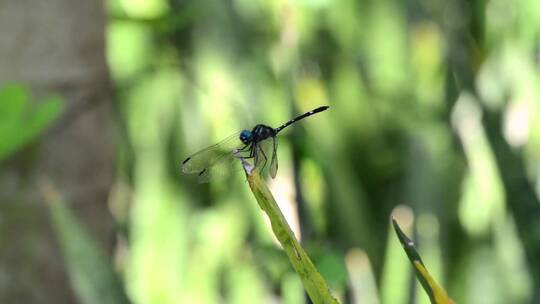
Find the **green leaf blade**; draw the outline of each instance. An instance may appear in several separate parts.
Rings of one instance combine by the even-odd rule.
[[[414,242],[403,232],[394,218],[392,218],[392,224],[394,229],[403,248],[415,270],[415,273],[417,278],[426,292],[432,304],[454,304],[453,300],[447,295],[446,291],[439,286],[428,272],[423,262],[414,245]]]
[[[41,101],[34,104],[30,103],[30,93],[25,87],[13,84],[4,86],[0,88],[0,139],[0,160],[4,159],[23,147],[36,138],[60,116],[63,104],[60,97],[54,96],[50,96],[46,97]]]
[[[270,220],[272,229],[275,235],[285,251],[294,269],[300,277],[305,289],[313,303],[318,304],[340,303],[332,295],[327,283],[315,267],[307,254],[300,245],[286,221],[270,191],[257,172],[254,171],[248,174],[248,183],[261,209],[266,213]]]
[[[44,187],[44,194],[45,194],[54,230],[56,234],[66,263],[69,276],[72,285],[78,297],[83,304],[92,304],[96,303],[109,304],[117,304],[130,303],[120,280],[106,256],[66,205],[58,196],[51,187]]]

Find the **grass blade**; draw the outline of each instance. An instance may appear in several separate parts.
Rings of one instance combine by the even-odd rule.
[[[293,267],[300,277],[305,289],[313,303],[317,304],[321,303],[340,303],[332,295],[326,282],[317,270],[308,256],[298,242],[286,221],[270,191],[256,170],[249,170],[245,166],[249,164],[244,164],[248,178],[249,185],[261,209],[266,213],[270,220],[272,229],[275,235],[285,251]]]
[[[415,273],[422,286],[430,298],[431,303],[436,304],[454,304],[454,301],[447,295],[446,291],[439,286],[431,276],[427,270],[419,254],[414,246],[414,242],[410,239],[407,236],[401,229],[394,218],[392,218],[392,224],[400,242],[402,245],[407,255],[415,270]]]
[[[43,182],[40,186],[48,206],[54,230],[57,236],[66,264],[72,286],[81,303],[86,304],[92,304],[96,303],[107,304],[116,304],[129,303],[128,299],[121,283],[103,251],[97,245],[88,233],[66,205],[52,186],[48,183]]]

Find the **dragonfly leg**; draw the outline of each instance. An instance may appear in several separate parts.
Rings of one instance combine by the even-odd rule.
[[[251,144],[250,147],[250,153],[249,157],[246,158],[252,159],[250,158],[255,158],[256,160],[256,153],[255,148],[256,150],[256,146],[255,144]]]
[[[243,152],[247,152],[247,149],[251,147],[249,146],[251,145],[247,144],[242,147],[233,151],[234,156],[238,158],[244,159],[248,159],[253,158],[251,150],[249,156],[243,156],[239,153]]]
[[[245,152],[249,145],[245,144],[247,145],[244,145],[243,147],[236,149],[232,151],[234,155],[234,156],[238,157],[242,157],[239,155],[237,155],[241,152]]]
[[[242,152],[246,152],[246,149],[249,148],[251,149],[248,156],[238,156],[239,158],[244,159],[251,159],[255,158],[255,155],[254,150],[251,145],[247,145],[238,150],[234,153]]]

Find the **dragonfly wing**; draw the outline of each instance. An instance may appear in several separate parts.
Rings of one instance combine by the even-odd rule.
[[[270,173],[270,175],[273,179],[276,176],[278,168],[277,149],[278,140],[277,137],[274,137],[272,141],[273,146],[273,150],[271,160],[269,169]]]
[[[204,168],[204,172],[199,172],[198,177],[199,183],[205,183],[211,180],[216,180],[225,178],[229,177],[231,173],[236,171],[241,168],[237,160],[244,157],[248,157],[250,154],[250,150],[246,149],[240,150],[239,148],[235,148],[228,154],[221,157],[223,158],[218,159],[205,169]]]
[[[263,174],[269,172],[273,179],[274,175],[275,177],[275,172],[273,172],[272,163],[277,161],[275,154],[276,142],[275,143],[276,138],[271,137],[258,143],[257,144],[257,149],[255,157],[255,165],[258,170]]]
[[[230,171],[234,168],[233,164],[237,152],[244,147],[239,138],[237,133],[228,137],[222,141],[214,145],[208,147],[192,155],[184,160],[182,164],[182,172],[189,174],[198,174],[200,182],[206,182],[214,177],[228,175],[226,171]]]
[[[204,183],[211,181],[209,180],[214,180],[221,179],[227,177],[234,171],[237,169],[234,155],[232,152],[227,155],[225,155],[220,159],[216,160],[213,164],[205,168],[201,171],[197,173],[198,177],[198,183]]]

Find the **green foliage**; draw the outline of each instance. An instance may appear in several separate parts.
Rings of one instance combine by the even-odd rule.
[[[65,260],[72,285],[81,303],[86,304],[93,304],[97,303],[106,304],[121,304],[129,302],[119,279],[103,251],[98,246],[76,217],[57,194],[51,185],[44,184],[42,189],[46,199],[54,229],[58,239]]]
[[[44,98],[38,102],[32,102],[29,90],[23,86],[17,85],[6,85],[0,88],[0,160],[4,159],[38,137],[61,113],[62,105],[60,98],[56,96],[49,96]]]
[[[122,146],[121,156],[131,152],[126,168],[133,200],[122,220],[129,229],[130,262],[125,282],[137,303],[217,302],[238,303],[249,297],[241,291],[252,286],[249,296],[259,299],[298,299],[298,284],[274,243],[270,232],[240,177],[198,186],[180,174],[179,164],[187,155],[256,123],[277,124],[321,104],[331,104],[332,110],[316,118],[305,121],[280,135],[278,152],[280,167],[277,178],[269,184],[278,202],[297,206],[282,213],[299,218],[303,244],[339,298],[346,289],[362,304],[378,297],[371,287],[367,296],[362,281],[379,287],[382,303],[407,304],[412,296],[410,268],[386,219],[398,204],[405,204],[427,220],[417,226],[419,249],[433,277],[444,281],[453,297],[460,303],[490,295],[502,303],[528,303],[540,285],[535,224],[539,222],[538,201],[532,185],[539,185],[540,144],[538,43],[540,2],[536,0],[503,1],[403,2],[390,0],[298,1],[177,1],[151,0],[142,4],[126,0],[110,0],[107,54],[129,145]],[[332,259],[319,259],[311,249],[320,247],[338,253]],[[337,260],[345,256],[347,275],[356,274],[355,288],[344,276]],[[485,124],[488,113],[496,113],[499,125]],[[504,134],[500,142],[512,142],[510,151],[492,140]],[[494,281],[496,273],[507,274]],[[420,304],[430,300],[419,296]]]
[[[108,0],[107,53],[122,139],[119,146],[119,193],[110,200],[127,246],[124,280],[120,283],[107,260],[63,203],[50,203],[50,210],[76,292],[84,303],[124,303],[124,287],[133,302],[144,304],[197,303],[304,303],[302,284],[314,301],[336,303],[327,286],[340,301],[350,294],[356,303],[408,304],[415,295],[409,260],[427,297],[415,297],[416,304],[437,301],[436,279],[444,282],[453,298],[462,303],[487,301],[495,304],[540,302],[540,203],[537,195],[540,183],[540,67],[539,62],[540,0],[461,0],[449,1],[345,0],[234,0],[230,1]],[[257,123],[275,125],[324,103],[333,109],[284,131],[279,138],[279,173],[267,190],[265,182],[250,178],[253,193],[268,217],[288,257],[284,256],[240,176],[199,186],[181,174],[180,163],[187,155]],[[63,108],[59,98],[50,96],[34,103],[27,88],[8,84],[0,89],[0,161],[30,144],[57,118]],[[387,219],[400,203],[408,206],[421,216],[417,222],[418,248],[428,270],[395,221],[392,228]],[[319,273],[285,223],[283,214],[291,217]],[[404,246],[408,262],[393,234],[393,229]],[[288,205],[280,211],[274,201]]]

